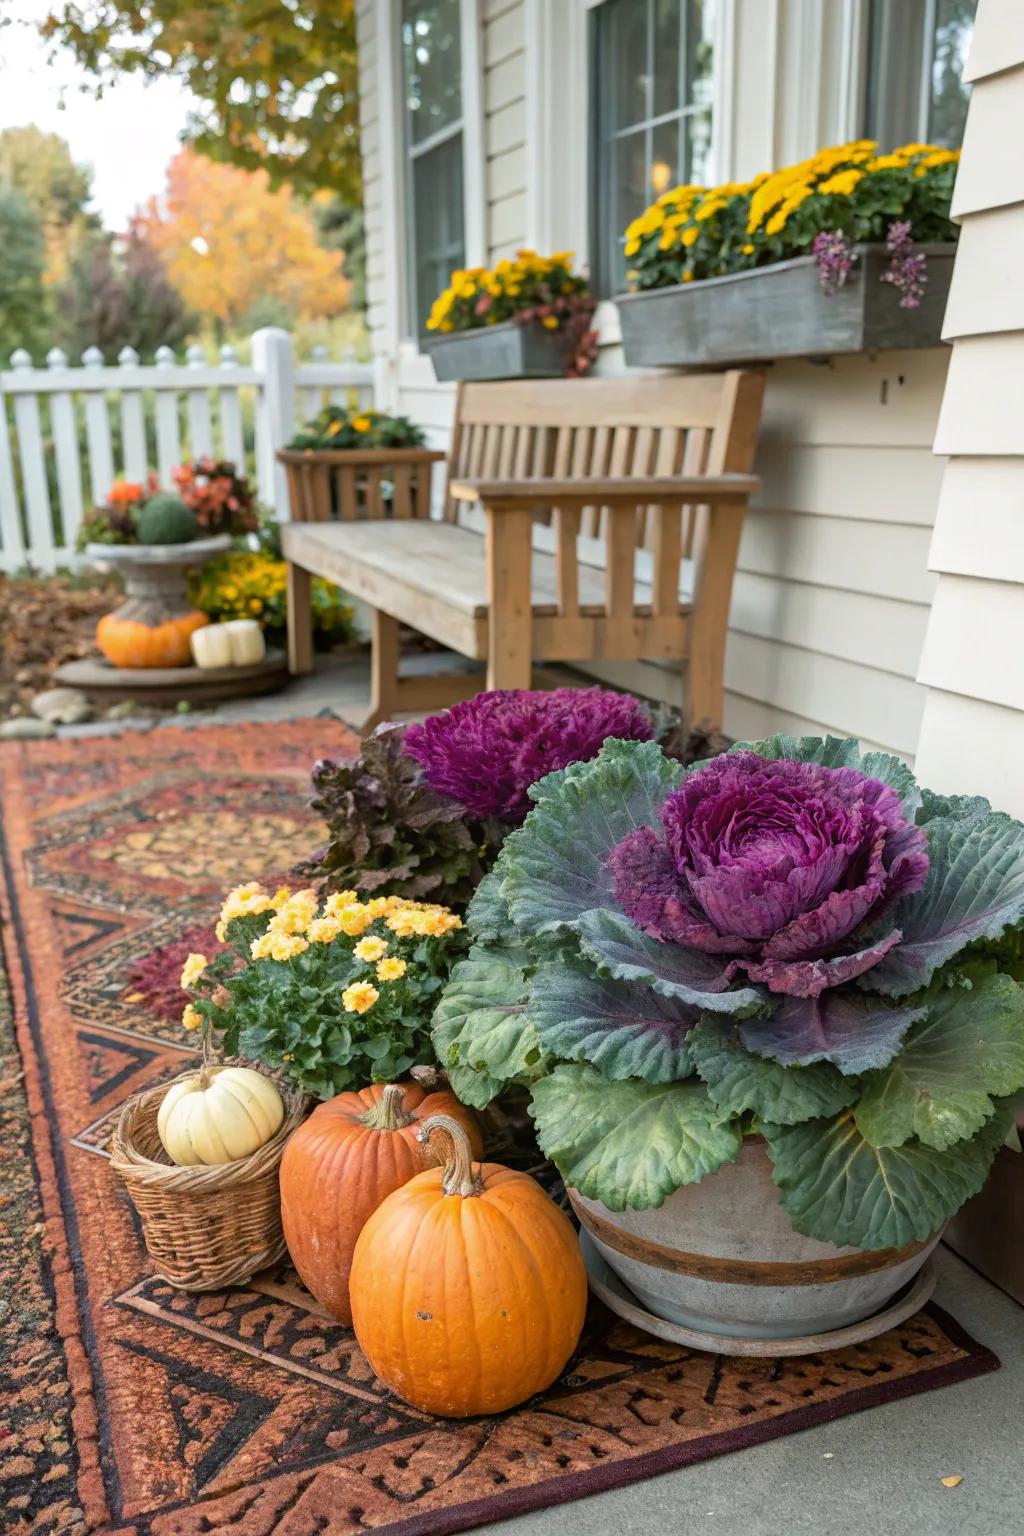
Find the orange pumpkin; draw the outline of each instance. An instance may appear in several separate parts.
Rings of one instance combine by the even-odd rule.
[[[116,668],[174,668],[191,664],[190,637],[193,631],[207,625],[210,621],[204,613],[193,611],[152,626],[129,618],[119,618],[117,613],[107,614],[98,621],[95,640],[103,654]]]
[[[446,1114],[425,1120],[420,1137],[436,1137],[446,1145],[444,1166],[418,1175],[389,1197],[368,1220],[356,1244],[350,1283],[354,1329],[361,1348],[380,1380],[415,1407],[440,1416],[491,1414],[510,1408],[550,1385],[564,1367],[578,1341],[587,1303],[587,1276],[575,1233],[567,1217],[529,1176],[489,1162],[473,1167],[471,1146],[461,1126]]]
[[[340,1094],[319,1106],[288,1141],[280,1168],[283,1231],[293,1263],[306,1287],[335,1318],[350,1324],[349,1275],[354,1247],[364,1223],[386,1197],[437,1160],[416,1134],[423,1118],[442,1112],[458,1118],[478,1156],[483,1148],[475,1115],[448,1090],[430,1093],[414,1082],[393,1085],[377,1085]]]

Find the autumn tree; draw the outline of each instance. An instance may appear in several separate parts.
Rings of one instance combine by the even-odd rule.
[[[88,169],[76,163],[67,142],[58,134],[45,132],[32,125],[7,128],[0,132],[0,186],[15,190],[25,199],[36,221],[44,243],[45,281],[54,286],[66,277],[74,256],[100,232],[100,220],[87,207],[91,197],[91,175]]]
[[[19,348],[26,348],[38,364],[48,345],[49,303],[43,283],[44,269],[44,244],[41,230],[30,205],[23,193],[12,188],[0,186],[0,357],[0,366],[6,367],[12,353]]]
[[[108,359],[115,358],[124,346],[135,348],[144,362],[151,362],[157,348],[163,344],[180,350],[194,327],[194,321],[171,281],[147,228],[136,219],[125,236],[96,239],[77,253],[66,282],[57,294],[57,334],[60,345],[76,360],[87,347],[97,345]]]
[[[169,164],[167,193],[161,204],[153,202],[141,221],[148,238],[163,260],[169,279],[188,308],[213,320],[220,332],[242,325],[253,311],[271,300],[280,306],[281,318],[308,319],[335,316],[347,306],[351,285],[342,272],[344,254],[320,247],[310,213],[288,187],[272,188],[266,170],[251,172],[218,163],[184,149]]]
[[[249,170],[264,168],[275,185],[288,183],[303,195],[327,188],[341,193],[349,202],[358,203],[361,179],[358,138],[355,0],[152,0],[58,0],[42,29],[53,42],[67,45],[96,79],[98,88],[126,73],[181,78],[202,105],[189,123],[189,140],[204,154]]]

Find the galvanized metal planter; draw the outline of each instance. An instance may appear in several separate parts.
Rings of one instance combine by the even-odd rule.
[[[548,331],[536,322],[524,324],[509,321],[490,327],[432,336],[421,341],[422,350],[430,355],[438,381],[486,381],[513,378],[547,378],[565,376],[570,356],[577,342],[568,330]]]
[[[747,272],[618,296],[626,363],[635,366],[690,366],[744,362],[790,357],[824,357],[841,354],[939,345],[956,246],[950,243],[919,246],[927,257],[928,282],[919,308],[902,309],[894,285],[880,280],[890,260],[883,244],[855,246],[858,259],[845,286],[827,297],[821,290],[816,260],[808,255]]]
[[[888,1301],[918,1273],[942,1234],[904,1248],[868,1251],[823,1243],[795,1232],[780,1201],[765,1143],[758,1137],[746,1137],[738,1160],[697,1184],[680,1188],[657,1210],[615,1212],[570,1190],[573,1207],[604,1259],[644,1307],[655,1316],[709,1335],[774,1340],[832,1333],[880,1313]]]

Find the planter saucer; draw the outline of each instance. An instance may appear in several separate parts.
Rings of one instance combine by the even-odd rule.
[[[919,1311],[932,1295],[936,1282],[934,1264],[929,1260],[913,1280],[881,1311],[854,1324],[828,1332],[791,1338],[759,1339],[707,1333],[662,1319],[646,1309],[608,1265],[585,1229],[579,1235],[581,1250],[588,1272],[590,1289],[610,1310],[642,1330],[666,1340],[715,1354],[764,1358],[808,1355],[856,1344],[877,1336]]]

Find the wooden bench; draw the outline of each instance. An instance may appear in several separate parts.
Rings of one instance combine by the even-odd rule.
[[[310,576],[326,577],[372,608],[372,708],[364,730],[399,712],[439,709],[478,690],[478,677],[399,677],[399,624],[408,624],[463,655],[486,662],[487,688],[529,687],[536,661],[667,659],[681,664],[680,706],[691,725],[721,726],[725,643],[734,570],[747,501],[759,483],[751,472],[760,420],[763,380],[756,372],[466,384],[458,390],[444,518],[412,517],[287,523],[281,532],[289,570],[289,664],[295,674],[312,667]]]

